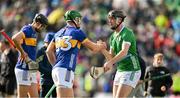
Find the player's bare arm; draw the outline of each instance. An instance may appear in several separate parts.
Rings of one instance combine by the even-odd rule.
[[[47,48],[46,53],[48,59],[51,65],[54,65],[56,60],[55,54],[54,50],[55,52],[55,44],[52,40],[51,42]]]
[[[13,40],[16,47],[20,52],[22,58],[25,58],[27,56],[27,52],[26,54],[22,48],[21,43],[22,39],[23,41],[24,36],[25,36],[23,32],[20,32],[16,33],[16,34],[12,36],[12,40]]]
[[[99,44],[101,43],[95,43],[93,42],[88,39],[86,39],[82,44],[89,49],[94,52],[98,52],[103,49],[106,49],[106,44],[105,43]]]
[[[105,50],[107,49],[102,49],[101,52],[105,57],[107,61],[108,61],[113,58],[113,52],[111,47],[110,51]],[[104,43],[100,40],[96,42],[99,44],[103,44]]]
[[[128,42],[123,42],[122,46],[122,50],[115,56],[110,60],[108,61],[104,64],[105,70],[111,69],[113,64],[114,64],[119,61],[124,57],[127,55],[130,45],[130,43]]]
[[[104,49],[102,50],[101,51],[101,52],[105,57],[107,61],[111,60],[113,57],[113,55],[108,51]]]

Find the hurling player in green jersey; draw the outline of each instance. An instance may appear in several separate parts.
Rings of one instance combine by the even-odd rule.
[[[110,50],[109,52],[106,50],[105,49],[101,51],[105,56],[107,58],[107,62],[104,65],[104,67],[106,71],[116,66],[112,66],[116,64],[117,70],[114,80],[113,87],[113,98],[126,97],[130,94],[131,90],[136,86],[139,80],[141,74],[140,67],[137,55],[136,45],[136,41],[134,33],[129,28],[125,27],[122,23],[124,20],[126,16],[124,14],[121,10],[113,10],[108,13],[108,22],[112,30],[114,31],[111,36],[109,42],[110,46]],[[97,41],[100,43],[101,43],[101,41]]]

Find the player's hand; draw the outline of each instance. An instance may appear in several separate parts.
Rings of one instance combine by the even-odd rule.
[[[39,68],[39,64],[36,62],[32,60],[28,57],[25,59],[25,61],[28,66],[30,71],[32,72],[36,72]]]
[[[39,69],[39,67],[38,63],[34,61],[30,61],[28,64],[29,70],[35,72]]]
[[[107,47],[106,43],[101,40],[100,40],[96,42],[98,43],[96,44],[100,45],[101,49],[102,51],[102,49],[106,49]]]
[[[113,63],[109,61],[108,61],[104,64],[104,68],[105,72],[111,69],[112,69]]]
[[[28,63],[31,61],[32,61],[28,56],[25,58],[25,62]]]
[[[23,54],[20,53],[20,55],[21,59],[26,60],[26,59],[28,56],[29,55],[25,52],[21,53]]]
[[[165,92],[166,91],[166,87],[164,86],[165,85],[161,86],[161,91]]]

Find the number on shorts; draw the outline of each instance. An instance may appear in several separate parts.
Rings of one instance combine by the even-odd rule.
[[[66,72],[65,81],[69,82],[70,80],[71,75],[71,71],[67,70]]]
[[[27,71],[23,71],[22,78],[23,81],[28,81],[28,72]]]

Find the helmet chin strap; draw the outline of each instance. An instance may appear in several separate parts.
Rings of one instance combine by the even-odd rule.
[[[114,27],[111,27],[112,30],[115,30],[120,26],[122,22],[119,23],[119,24]]]
[[[75,21],[73,19],[72,21],[78,30],[80,27],[77,27],[77,25]]]
[[[122,20],[119,24],[114,27],[110,28],[113,30],[116,30],[121,24],[123,22]]]
[[[79,29],[81,28],[77,26],[77,21],[72,20],[75,22],[73,22],[78,30]]]
[[[69,15],[68,15],[70,19],[76,27],[78,29],[81,27],[77,27],[77,25],[73,18]]]
[[[114,27],[110,28],[113,30],[116,30],[120,25],[122,23],[120,23]]]

